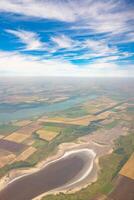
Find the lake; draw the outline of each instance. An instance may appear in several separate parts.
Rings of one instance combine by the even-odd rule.
[[[66,152],[62,157],[54,161],[52,161],[48,163],[41,169],[31,174],[23,176],[12,181],[0,192],[0,199],[3,200],[30,200],[35,197],[46,192],[56,189],[63,188],[68,188],[69,186],[73,186],[78,183],[84,180],[90,173],[92,171],[95,154],[92,150],[86,149],[81,149],[79,150],[71,151]]]

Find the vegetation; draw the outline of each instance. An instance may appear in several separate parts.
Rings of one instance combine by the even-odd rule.
[[[45,130],[55,132],[60,132],[62,128],[57,126],[44,126],[42,129],[44,128]]]
[[[84,126],[68,125],[61,124],[62,129],[63,128],[57,136],[49,142],[39,138],[39,136],[35,133],[33,134],[33,138],[35,141],[36,142],[32,145],[36,148],[37,148],[37,151],[33,154],[24,162],[21,161],[16,163],[16,162],[6,166],[0,169],[0,177],[1,177],[5,174],[11,169],[23,167],[32,167],[38,163],[39,161],[44,159],[51,155],[57,150],[57,146],[65,142],[70,142],[74,140],[83,135],[89,134],[90,133],[98,128],[97,124],[92,123],[88,126]],[[58,124],[54,123],[47,123],[47,126],[55,126]]]
[[[74,107],[70,109],[70,108],[60,112],[56,113],[55,112],[55,116],[64,117],[71,118],[75,118],[87,115],[90,113],[82,106],[76,106]]]
[[[115,126],[119,124],[119,120],[115,120],[110,123],[105,125],[106,130],[107,129],[111,129],[115,127]]]
[[[8,135],[13,132],[17,130],[18,128],[18,126],[15,126],[11,124],[1,124],[0,127],[0,134],[4,135]]]
[[[100,169],[98,180],[94,183],[86,188],[81,190],[82,191],[77,192],[74,194],[65,194],[61,193],[57,195],[49,195],[43,198],[42,200],[87,200],[91,199],[97,195],[100,194],[107,194],[112,191],[114,183],[114,179],[117,175],[120,170],[124,164],[128,159],[134,150],[134,133],[130,133],[130,134],[126,136],[122,136],[116,141],[115,148],[114,152],[112,154],[108,155],[105,156],[100,159],[100,163],[101,171]]]

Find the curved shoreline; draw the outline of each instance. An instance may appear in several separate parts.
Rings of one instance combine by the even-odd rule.
[[[51,191],[56,191],[70,188],[78,183],[79,183],[88,177],[88,176],[91,172],[93,168],[93,165],[96,154],[91,150],[86,148],[81,149],[71,150],[64,153],[61,157],[51,161],[45,164],[43,168],[39,169],[34,172],[17,177],[8,183],[1,191],[1,196],[5,195],[7,193],[10,197],[12,199],[16,193],[16,185],[19,191],[21,188],[32,180],[32,184],[33,183],[37,182],[35,180],[35,176],[38,177],[37,180],[44,184],[43,189],[45,191],[42,191],[42,185],[40,188],[40,186],[36,188],[35,183],[32,187],[36,189],[34,194],[33,198]],[[64,175],[57,182],[53,184],[53,180],[58,180],[56,179],[58,178],[54,179],[55,175],[60,177],[60,173]],[[31,195],[32,194],[28,192],[24,192],[26,193],[23,193],[24,199],[27,199],[27,195]],[[77,164],[75,169],[74,163],[73,166],[71,163],[75,162],[75,158],[79,164]],[[55,172],[55,166],[59,167],[57,169],[62,169],[57,174],[57,170]],[[51,174],[51,170],[55,173],[54,178]],[[45,174],[47,174],[46,179],[43,178]],[[50,174],[50,178],[48,180],[47,178]],[[50,181],[49,184],[47,184],[47,181]],[[81,167],[79,169],[79,165],[80,163]],[[66,165],[68,166],[66,169]],[[65,169],[64,167],[65,164]],[[71,177],[69,178],[66,177]],[[52,184],[51,183],[52,180]],[[7,199],[8,200],[8,196]]]
[[[33,174],[41,170],[45,169],[45,167],[49,166],[51,164],[63,159],[64,158],[68,157],[70,154],[74,154],[78,152],[88,151],[87,152],[91,155],[92,153],[93,158],[90,164],[90,165],[89,169],[84,173],[86,174],[82,174],[84,175],[76,181],[66,186],[69,187],[81,181],[87,177],[91,171],[93,167],[93,165],[94,159],[96,155],[94,151],[90,149],[86,148],[83,149],[71,150],[64,153],[62,157],[61,155],[61,157],[46,163],[42,168],[38,169],[34,172],[33,172],[19,176],[8,182],[8,185],[7,183],[6,187],[10,184],[14,182],[19,179],[21,179],[21,178],[26,176],[30,174]]]

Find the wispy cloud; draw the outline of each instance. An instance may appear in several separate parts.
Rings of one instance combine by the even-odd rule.
[[[31,17],[34,17],[46,19],[54,19],[62,21],[74,21],[76,18],[75,14],[72,7],[70,6],[70,2],[66,1],[58,0],[44,0],[46,1],[38,0],[20,0],[22,1],[14,0],[1,0],[0,3],[0,10],[3,12],[8,12],[23,15]]]
[[[97,56],[97,54],[102,55],[106,55],[118,53],[118,51],[116,47],[109,47],[108,43],[106,42],[108,41],[102,40],[94,40],[88,39],[87,41],[86,39],[85,46],[93,51],[94,54],[95,52]]]
[[[107,76],[114,75],[127,76],[132,76],[133,61],[130,57],[134,56],[132,45],[134,41],[134,13],[133,15],[134,5],[131,1],[123,0],[66,0],[5,0],[0,0],[0,14],[8,16],[10,13],[11,19],[14,15],[18,20],[16,24],[12,19],[13,25],[8,29],[3,21],[3,26],[7,33],[13,35],[10,38],[8,34],[9,44],[15,43],[15,48],[13,49],[10,45],[11,52],[7,51],[8,41],[5,50],[1,44],[3,50],[0,54],[0,71],[4,70],[5,65],[6,69],[18,74],[30,74],[32,69],[32,75],[50,75],[57,74],[61,75],[68,74],[88,76],[101,75]],[[126,61],[128,68],[128,70],[121,65],[123,64],[118,65],[120,60],[124,60],[124,66]],[[17,54],[14,50],[14,49],[18,50]],[[15,40],[11,39],[15,36]],[[23,27],[23,30],[19,28]],[[25,17],[25,22],[23,21]]]
[[[63,60],[55,59],[48,60],[42,59],[37,59],[37,57],[27,55],[18,53],[16,52],[12,53],[10,52],[0,51],[0,64],[1,62],[0,69],[0,74],[5,75],[29,76],[90,76],[88,77],[97,76],[99,77],[104,76],[108,77],[113,76],[121,77],[124,76],[132,76],[132,70],[134,70],[131,65],[128,69],[129,65],[126,69],[121,70],[119,66],[113,63],[110,63],[105,60],[103,60],[100,62],[96,61],[95,63],[86,65],[82,68],[79,68],[75,65]]]
[[[51,38],[52,41],[56,44],[58,48],[69,48],[73,47],[74,42],[73,41],[73,40],[68,37],[64,35],[59,35],[61,36],[56,36]]]
[[[24,44],[25,44],[25,50],[40,50],[45,46],[41,41],[39,37],[36,33],[28,31],[20,30],[11,30],[9,29],[5,31],[11,34],[12,34],[18,38],[19,38],[19,41]]]

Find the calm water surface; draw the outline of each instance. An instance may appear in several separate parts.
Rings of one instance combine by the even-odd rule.
[[[89,167],[93,158],[91,153],[85,151],[81,151],[81,152],[71,154],[66,157],[62,158],[61,159],[49,164],[39,171],[35,173],[21,177],[21,178],[17,179],[12,182],[4,189],[0,192],[0,200],[30,200],[35,197],[45,192],[55,189],[71,182],[75,181],[81,177],[78,176],[82,176],[83,170],[86,171]]]
[[[62,111],[63,110],[68,109],[75,106],[76,105],[85,101],[88,99],[93,99],[97,97],[96,95],[93,95],[89,96],[75,97],[67,100],[63,102],[59,102],[51,104],[39,104],[30,108],[30,107],[23,109],[23,108],[18,110],[14,112],[1,112],[0,115],[0,123],[9,122],[13,120],[17,120],[28,119],[30,118],[39,116],[48,112]],[[2,106],[1,103],[0,106]],[[14,104],[13,107],[15,106]]]

